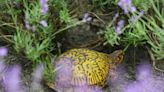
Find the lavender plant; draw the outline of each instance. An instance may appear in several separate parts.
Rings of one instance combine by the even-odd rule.
[[[114,23],[119,16],[119,13],[116,13],[114,17],[113,16],[113,20],[105,27],[105,30],[101,30],[101,31],[97,33],[102,35],[103,34],[105,39],[107,40],[104,42],[104,45],[109,44],[112,46],[117,45],[119,45],[120,37],[119,35],[123,34],[122,33],[122,29],[124,26],[124,22],[125,24],[124,20],[120,20],[115,27]]]
[[[38,64],[42,62],[47,67],[38,66],[33,74],[33,79],[32,85],[30,89],[24,85],[23,85],[21,77],[21,67],[17,65],[11,66],[6,70],[6,66],[9,66],[3,62],[8,53],[8,49],[5,47],[0,47],[0,84],[2,87],[1,91],[10,92],[30,92],[28,91],[34,92],[43,91],[42,87],[40,83],[42,78],[46,78],[48,81],[52,82],[54,75],[53,66],[53,62],[57,52],[51,53],[55,46],[54,39],[58,33],[65,31],[70,28],[87,22],[91,22],[92,17],[88,17],[86,12],[84,18],[80,21],[74,18],[69,14],[73,12],[70,8],[70,3],[73,0],[12,0],[0,0],[0,16],[2,16],[0,19],[0,43],[5,41],[16,50],[16,52],[24,55],[31,60],[33,68]],[[120,15],[116,14],[116,15],[113,19],[100,33],[103,34],[106,40],[104,44],[109,44],[113,46],[123,43],[127,46],[131,45],[138,46],[145,45],[149,45],[154,56],[159,60],[164,59],[164,31],[163,33],[164,25],[164,17],[163,8],[160,7],[164,5],[164,3],[160,0],[116,0],[112,1],[106,0],[88,0],[88,2],[91,1],[95,7],[102,7],[100,11],[104,11],[105,7],[113,6],[110,8],[117,8],[113,4],[113,2],[119,6],[122,10],[123,14],[119,12]],[[138,73],[136,76],[136,81],[129,82],[124,88],[121,92],[163,92],[164,90],[162,86],[164,81],[163,82],[163,78],[157,76],[153,77],[152,71],[150,67],[144,66],[139,66]],[[52,23],[53,14],[59,15],[56,19],[60,21],[55,23],[61,24],[58,26]],[[153,14],[152,16],[146,11],[150,9]],[[50,7],[56,11],[54,12],[50,12]],[[79,91],[86,88],[80,88]],[[46,76],[43,77],[44,73]]]
[[[22,0],[24,1],[20,1],[23,7],[20,9],[22,12],[24,16],[23,18],[24,18],[22,22],[20,22],[19,14],[15,13],[14,12],[15,7],[13,7],[13,2],[12,4],[9,0],[10,3],[6,3],[7,7],[7,8],[10,12],[8,13],[12,16],[12,20],[14,24],[14,34],[12,34],[12,36],[11,40],[12,40],[14,45],[12,45],[15,50],[17,53],[25,55],[26,58],[30,60],[32,65],[30,65],[30,67],[34,68],[37,64],[42,62],[43,63],[47,65],[46,69],[45,67],[45,72],[47,73],[44,73],[46,77],[44,78],[50,79],[50,77],[53,77],[52,70],[52,64],[51,58],[53,58],[55,56],[50,53],[52,49],[55,45],[52,44],[52,34],[53,30],[52,21],[49,21],[49,11],[48,0],[40,0],[34,1]],[[22,62],[17,62],[20,63],[24,63]]]
[[[146,34],[147,32],[146,27],[144,25],[143,26],[141,22],[137,21],[138,22],[134,22],[136,23],[130,27],[130,29],[125,31],[125,36],[124,41],[127,41],[128,44],[136,46],[145,44],[146,43],[148,38],[147,39],[147,34]]]
[[[161,16],[163,16],[163,12],[160,11],[162,11],[159,7],[159,3],[164,3],[159,0],[158,1],[154,1],[150,0],[149,2],[151,2],[152,7],[154,11],[154,15],[156,16],[152,16],[144,17],[143,12],[144,11],[139,12],[136,18],[136,14],[134,15],[133,13],[133,16],[129,19],[129,23],[132,23],[128,25],[127,25],[124,31],[125,32],[125,36],[124,41],[127,41],[127,43],[135,45],[135,46],[143,44],[149,44],[151,46],[151,50],[153,51],[156,58],[157,59],[162,59],[164,58],[163,55],[163,50],[164,52],[163,45],[163,40],[162,40],[164,35],[162,31],[163,29],[163,26],[162,26],[164,22],[163,21],[164,18]],[[157,17],[157,19],[161,24],[159,25],[156,20]],[[155,38],[151,36],[152,34],[157,36]],[[154,4],[157,3],[157,5]],[[161,25],[162,27],[160,27]]]
[[[105,33],[102,34],[105,34],[105,38],[108,40],[103,44],[106,45],[108,43],[113,46],[116,45],[120,44],[119,43],[120,38],[116,32],[115,33],[115,28],[113,27],[107,27]]]
[[[23,49],[25,50],[23,51],[27,56],[27,57],[33,61],[38,62],[42,61],[41,56],[44,52],[45,53],[49,52],[48,48],[49,48],[51,40],[49,37],[51,37],[51,31],[53,30],[50,30],[52,26],[49,24],[47,22],[48,14],[47,16],[48,11],[48,7],[47,0],[40,0],[39,2],[35,1],[29,5],[27,5],[27,1],[24,0],[24,4],[25,10],[24,9],[25,17],[25,26],[24,28],[20,27],[18,28],[20,29],[16,31],[18,32],[14,35],[15,47],[16,51],[18,52]],[[24,29],[25,27],[27,29]]]
[[[138,39],[138,42],[137,39],[132,38],[136,35],[131,35],[132,33],[130,30],[126,32],[124,32],[126,28],[130,28],[128,27],[132,25],[130,24],[129,26],[125,26],[125,20],[119,20],[115,28],[115,25],[110,25],[115,22],[112,22],[116,20],[114,17],[113,20],[107,28],[108,28],[108,31],[106,31],[105,36],[106,40],[107,39],[106,43],[108,43],[113,46],[114,46],[114,44],[118,45],[120,42],[125,41],[129,41],[128,45],[131,44],[136,45],[134,44],[140,43]],[[134,13],[138,11],[137,10],[135,6],[133,5],[132,0],[121,0],[118,2],[118,6],[124,11],[124,13],[130,17],[131,12],[133,15],[134,16],[138,16]],[[120,34],[124,34],[126,35],[125,40],[123,37],[123,41],[121,38],[120,40]],[[131,18],[132,21],[133,19],[133,21],[138,19],[141,17],[138,17],[136,18],[134,19]],[[137,36],[140,35],[136,33]],[[112,28],[113,30],[113,31],[111,30]],[[133,28],[132,26],[131,28]],[[110,27],[110,31],[109,29]],[[138,38],[140,38],[139,36]]]
[[[134,5],[140,1],[124,0],[119,0],[118,2],[118,6],[122,9],[129,19],[125,20],[126,24],[127,25],[123,25],[123,22],[118,23],[117,22],[116,27],[112,27],[115,25],[109,25],[107,28],[108,31],[105,31],[105,35],[104,35],[106,40],[105,44],[108,43],[112,45],[117,44],[117,45],[121,42],[123,42],[127,47],[130,45],[138,46],[141,45],[146,44],[150,44],[151,46],[151,48],[154,53],[155,57],[157,57],[157,59],[163,59],[163,38],[163,31],[162,33],[163,25],[163,13],[159,6],[160,6],[159,3],[163,3],[163,2],[159,0],[155,0],[155,1],[150,0],[144,3],[145,4],[148,2],[150,2],[148,6],[144,6],[147,10],[138,10],[141,9]],[[153,9],[154,11],[155,16],[156,17],[152,16],[145,17],[147,13],[148,12],[145,12],[149,9]],[[156,37],[155,38],[151,36],[151,34],[156,35]],[[162,24],[159,25],[156,20]],[[120,37],[119,33],[123,35]],[[114,28],[115,28],[115,32],[114,33]],[[157,31],[157,30],[161,30],[162,31]],[[113,23],[113,22],[114,21],[110,22]],[[149,22],[146,22],[147,20]],[[145,20],[146,18],[146,21]]]
[[[150,23],[148,23],[145,21],[143,21],[146,26],[147,28],[148,26],[148,30],[153,34],[148,34],[149,37],[148,42],[151,46],[151,48],[156,58],[156,59],[160,60],[164,59],[164,55],[163,57],[164,51],[164,43],[163,45],[164,41],[163,39],[164,37],[164,30],[163,32],[164,26],[163,27],[164,23],[164,19],[163,15],[164,17],[163,9],[159,7],[161,3],[164,4],[162,1],[158,0],[156,2],[157,2],[155,6],[155,2],[156,1],[150,0],[150,2],[152,5],[154,12],[154,16],[150,16],[147,18],[145,19]],[[151,35],[155,35],[156,37],[151,36]],[[157,23],[160,22],[160,24]]]
[[[148,11],[148,10],[151,6],[151,4],[149,0],[133,0],[134,5],[139,9],[142,10],[146,11],[144,12]],[[153,0],[155,1],[157,0]]]
[[[136,7],[132,5],[132,0],[120,0],[118,3],[119,6],[123,9],[125,14],[129,13],[130,12],[135,12],[136,11]]]
[[[72,22],[72,19],[69,13],[69,8],[67,4],[67,1],[65,0],[61,0],[59,1],[53,1],[53,3],[55,6],[59,11],[59,17],[61,22],[68,24]]]

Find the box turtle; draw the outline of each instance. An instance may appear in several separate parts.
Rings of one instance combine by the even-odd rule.
[[[104,87],[106,84],[108,79],[115,69],[117,65],[121,63],[123,59],[123,54],[124,54],[122,50],[119,50],[115,51],[111,54],[107,54],[83,48],[78,48],[80,49],[72,49],[60,55],[58,59],[55,61],[56,73],[56,79],[55,83],[58,88],[71,88],[88,86],[89,87]],[[89,91],[83,91],[86,92],[91,92]],[[69,91],[69,92],[73,92],[75,91]],[[63,92],[67,92],[67,91],[63,91]],[[75,92],[78,92],[76,90]]]

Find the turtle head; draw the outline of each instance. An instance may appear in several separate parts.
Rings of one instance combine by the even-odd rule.
[[[110,58],[112,58],[112,63],[116,65],[120,64],[123,60],[124,55],[124,51],[122,50],[118,50],[114,51],[114,52],[110,54]]]

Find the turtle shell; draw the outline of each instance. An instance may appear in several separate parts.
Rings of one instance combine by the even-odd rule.
[[[116,66],[111,64],[117,64],[113,62],[115,55],[110,55],[103,53],[87,49],[82,49],[82,48],[80,49],[72,49],[66,52],[59,56],[59,57],[55,63],[56,71],[56,84],[61,86],[63,87],[67,87],[84,86],[92,86],[94,85],[103,87],[106,83],[108,79],[109,72],[110,72],[112,67],[113,68]],[[118,61],[123,60],[117,58]]]

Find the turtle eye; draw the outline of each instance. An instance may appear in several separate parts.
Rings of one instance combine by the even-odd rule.
[[[123,57],[124,55],[125,54],[121,53],[116,57],[116,62],[119,63],[121,63],[123,61]]]
[[[118,64],[122,62],[123,61],[124,53],[122,50],[118,50],[116,51],[111,54],[112,59],[113,57],[113,62],[116,64]]]

